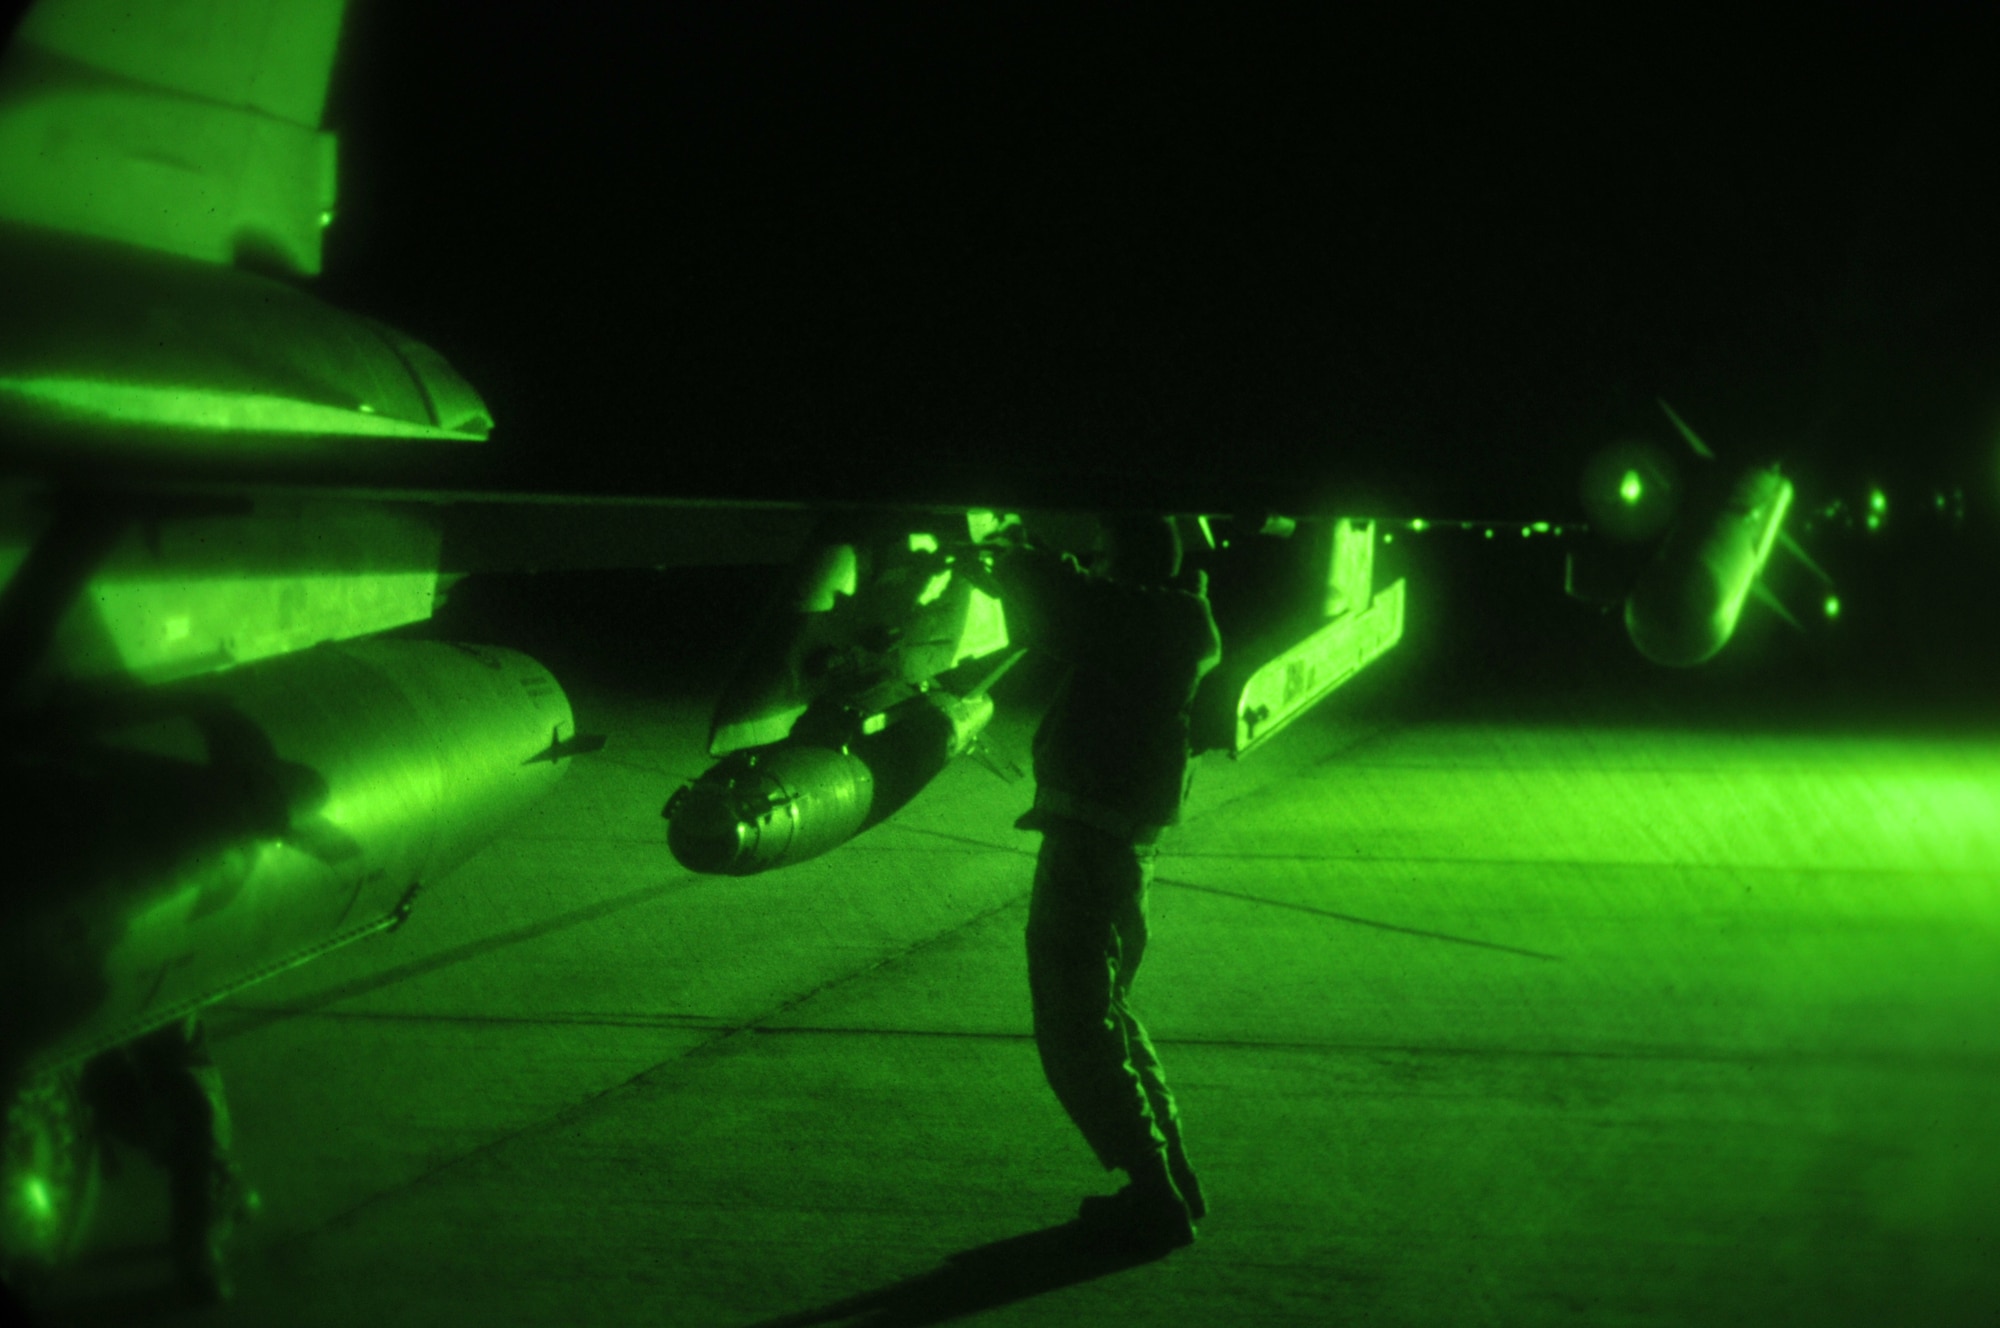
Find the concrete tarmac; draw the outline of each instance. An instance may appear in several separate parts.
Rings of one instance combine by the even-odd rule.
[[[577,690],[579,718],[613,739],[504,839],[423,894],[407,926],[246,992],[215,1012],[212,1036],[232,1092],[240,1159],[265,1204],[237,1242],[235,1302],[200,1313],[167,1307],[158,1183],[135,1161],[108,1183],[95,1252],[65,1288],[52,1323],[613,1325],[1006,1324],[1990,1324],[2000,1290],[2000,740],[1986,733],[1673,728],[1542,712],[1391,722],[1338,698],[1248,761],[1203,760],[1187,820],[1159,860],[1151,947],[1134,995],[1161,1048],[1214,1209],[1196,1245],[1155,1263],[1115,1268],[1080,1257],[1066,1224],[1082,1194],[1112,1189],[1044,1086],[1030,1034],[1021,937],[1036,837],[1010,828],[1032,791],[962,761],[892,822],[822,860],[746,881],[685,874],[665,852],[660,803],[703,764],[699,705]],[[1026,755],[1018,717],[1001,736]]]

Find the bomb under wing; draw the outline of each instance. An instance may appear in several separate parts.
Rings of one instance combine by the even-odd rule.
[[[994,713],[988,689],[1015,661],[1000,603],[954,571],[957,558],[980,558],[980,545],[1007,521],[986,512],[928,518],[929,530],[890,519],[862,529],[835,518],[794,564],[791,587],[775,606],[741,670],[718,698],[709,743],[718,763],[675,793],[665,806],[670,851],[690,871],[746,876],[807,860],[840,845],[901,809],[954,758],[971,750]]]
[[[848,714],[845,732],[823,730],[813,714],[801,719],[799,735],[775,745],[732,753],[675,795],[666,806],[669,846],[677,861],[690,870],[713,874],[748,875],[807,860],[833,849],[899,810],[955,757],[967,751],[992,718],[993,702],[983,694],[963,698],[932,688],[872,717]]]

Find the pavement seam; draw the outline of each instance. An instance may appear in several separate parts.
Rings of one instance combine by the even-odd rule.
[[[823,994],[896,964],[1023,902],[1029,893],[1024,889],[1008,899],[855,970],[829,979],[752,1019],[716,1031],[714,1036],[544,1117],[460,1153],[395,1186],[373,1193],[315,1226],[274,1243],[263,1251],[262,1263],[277,1264],[315,1238],[352,1223],[360,1214],[384,1201],[415,1190],[438,1177],[522,1139],[569,1125],[661,1071],[713,1053],[743,1034],[759,1031],[759,1026],[780,1017]]]
[[[1561,956],[1507,944],[1385,922],[1302,904],[1298,904],[1166,877],[1155,877],[1153,883],[1279,909],[1294,911],[1378,930],[1424,939],[1489,950],[1550,962],[1562,962]]]
[[[1521,947],[1385,922],[1307,905],[1272,899],[1156,874],[1152,883],[1300,912],[1389,932],[1492,950],[1548,961],[1561,961],[1560,956]],[[905,831],[1033,857],[1028,850],[921,827],[903,826]],[[1328,858],[1335,862],[1359,860]]]
[[[294,1015],[313,1013],[326,1007],[523,942],[537,939],[650,902],[679,887],[694,883],[689,880],[677,880],[645,887],[536,922],[462,944],[327,989],[284,1008],[253,1014],[211,1033],[211,1041],[222,1042],[262,1028]],[[218,1010],[233,1013],[234,1008],[225,1002]]]
[[[1612,859],[1334,854],[1208,851],[1172,851],[1161,856],[1201,861],[1247,861],[1324,862],[1330,864],[1380,866],[1388,865],[1455,866],[1483,869],[1514,867],[1590,871],[1668,871],[1754,873],[1774,875],[1899,876],[1989,878],[2000,875],[2000,868],[1954,867],[1847,867],[1829,864],[1811,865],[1722,862],[1617,860]]]
[[[1716,1049],[1671,1046],[1611,1048],[1565,1047],[1514,1047],[1440,1044],[1408,1044],[1185,1036],[1152,1036],[1155,1045],[1174,1048],[1256,1052],[1300,1052],[1331,1055],[1540,1061],[1553,1060],[1722,1064],[1762,1068],[1838,1067],[1876,1065],[1952,1074],[2000,1075],[2000,1055],[1974,1052],[1944,1055],[1929,1050],[1851,1049],[1822,1051],[1780,1048]],[[875,1028],[844,1026],[793,1025],[751,1030],[759,1036],[829,1036],[954,1039],[1032,1042],[1033,1032]]]

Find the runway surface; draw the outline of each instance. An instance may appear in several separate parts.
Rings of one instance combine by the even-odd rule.
[[[1242,764],[1204,758],[1186,822],[1159,860],[1152,943],[1135,994],[1178,1090],[1214,1210],[1196,1245],[1160,1262],[1112,1270],[1077,1259],[1063,1227],[1082,1194],[1111,1188],[1044,1086],[1029,1031],[1021,935],[1036,837],[1010,828],[1032,791],[961,762],[895,820],[821,861],[748,881],[691,877],[665,853],[660,803],[702,764],[700,705],[572,685],[580,720],[612,740],[503,840],[424,894],[407,926],[245,993],[216,1012],[212,1034],[232,1091],[240,1161],[264,1193],[264,1215],[238,1239],[235,1303],[199,1314],[164,1309],[158,1184],[135,1162],[108,1185],[97,1253],[69,1288],[55,1323],[647,1325],[929,1324],[968,1314],[1005,1324],[1990,1324],[2000,1277],[2000,739],[1983,730],[1662,725],[1540,708],[1400,720],[1357,687]],[[1019,715],[1001,735],[1026,752]]]

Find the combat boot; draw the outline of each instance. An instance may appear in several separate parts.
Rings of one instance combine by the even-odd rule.
[[[234,1289],[226,1265],[226,1248],[238,1225],[254,1216],[260,1206],[260,1195],[244,1183],[238,1170],[230,1163],[218,1161],[194,1174],[174,1179],[170,1220],[170,1248],[176,1276],[186,1299],[195,1304],[215,1304],[231,1299]]]
[[[1176,1187],[1164,1153],[1153,1153],[1142,1163],[1129,1169],[1133,1180],[1111,1196],[1088,1196],[1079,1207],[1078,1223],[1087,1239],[1107,1250],[1154,1259],[1195,1242],[1197,1232],[1188,1203]]]

